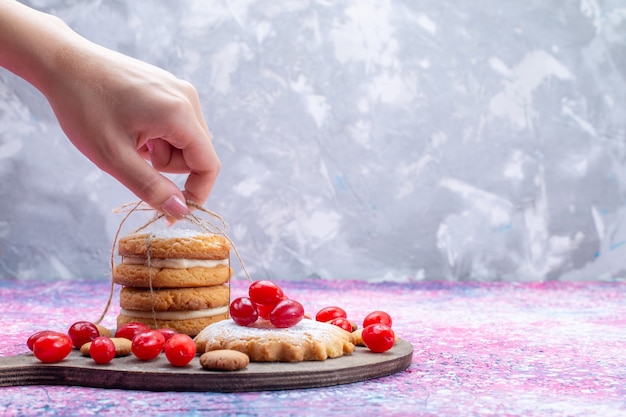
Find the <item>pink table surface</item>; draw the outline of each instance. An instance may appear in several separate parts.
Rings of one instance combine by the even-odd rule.
[[[329,304],[341,305],[356,322],[375,308],[386,310],[394,317],[394,327],[399,336],[412,343],[415,349],[412,364],[406,371],[374,380],[325,388],[243,393],[199,393],[127,391],[58,386],[33,386],[0,388],[0,416],[37,415],[206,415],[335,415],[512,416],[626,416],[626,283],[604,282],[523,284],[519,283],[458,283],[420,282],[404,284],[314,280],[310,281],[278,282],[290,297],[300,300],[310,313]],[[4,336],[0,344],[0,356],[27,353],[25,342],[29,334],[45,328],[64,330],[73,322],[80,319],[93,320],[99,316],[108,295],[108,282],[104,281],[17,282],[0,280],[0,323]],[[113,327],[118,309],[117,293],[104,324]],[[246,281],[235,281],[232,295],[242,295],[248,286]]]

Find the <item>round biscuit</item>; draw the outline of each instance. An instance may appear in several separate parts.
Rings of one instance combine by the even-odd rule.
[[[221,235],[190,231],[182,228],[177,236],[175,229],[171,230],[149,233],[137,233],[121,237],[118,242],[118,253],[122,256],[146,257],[161,258],[174,258],[219,260],[229,258],[230,244],[228,239]]]
[[[221,349],[219,350],[215,350],[203,353],[200,357],[200,364],[204,369],[216,371],[235,371],[243,369],[249,365],[250,360],[247,354],[235,350]]]
[[[109,339],[113,342],[116,352],[116,357],[128,356],[131,352],[132,347],[132,343],[130,340],[123,338],[119,338],[113,337]],[[90,349],[92,342],[87,342],[81,346],[80,351],[83,356],[90,356]]]
[[[352,343],[356,345],[357,346],[366,346],[363,342],[362,336],[363,328],[360,328],[355,330],[351,333],[352,339]]]
[[[117,326],[118,328],[127,323],[132,322],[141,322],[153,329],[165,328],[169,328],[181,333],[194,337],[209,325],[226,319],[229,317],[228,312],[214,316],[181,320],[164,320],[149,318],[141,318],[128,316],[120,313],[117,318]]]
[[[97,324],[96,325],[100,336],[111,337],[111,331],[107,328],[101,325]]]
[[[119,285],[149,288],[152,281],[152,288],[170,288],[191,287],[210,286],[222,284],[227,282],[233,274],[233,270],[229,267],[225,265],[220,265],[210,268],[197,267],[181,269],[163,268],[151,268],[144,265],[124,264],[119,264],[114,267],[113,276],[114,282]]]
[[[179,311],[201,310],[213,308],[228,305],[230,300],[230,288],[226,285],[216,285],[218,286],[186,288],[160,289],[150,290],[150,289],[130,287],[123,287],[120,292],[120,307],[127,310],[146,311]]]

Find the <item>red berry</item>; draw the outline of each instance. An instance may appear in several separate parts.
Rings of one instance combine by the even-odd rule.
[[[90,346],[89,353],[92,359],[98,364],[105,364],[110,362],[114,358],[116,354],[116,350],[115,345],[111,339],[103,336],[99,336],[92,341]]]
[[[248,326],[252,324],[257,321],[259,315],[256,307],[248,297],[239,297],[232,301],[229,309],[231,318],[240,326]]]
[[[72,341],[68,335],[58,332],[51,332],[41,336],[33,343],[33,353],[39,360],[45,363],[49,363],[58,362],[67,357],[72,350]]]
[[[38,338],[47,334],[54,333],[59,333],[53,331],[47,330],[43,330],[45,331],[39,331],[33,334],[28,338],[27,343],[29,350],[33,351],[33,346],[36,341]]]
[[[352,332],[352,325],[350,321],[345,318],[339,317],[338,317],[329,321],[328,323],[339,327],[348,332]]]
[[[270,314],[269,319],[274,326],[280,328],[285,328],[294,326],[302,320],[304,316],[304,308],[299,302],[289,299],[285,299],[277,304]]]
[[[163,350],[165,342],[165,337],[158,330],[151,330],[146,332],[140,333],[135,336],[132,341],[131,349],[134,355],[141,360],[151,360],[156,358]]]
[[[325,322],[330,321],[335,318],[347,318],[347,314],[342,308],[335,306],[330,306],[320,309],[315,317],[316,321]]]
[[[92,341],[96,338],[100,336],[99,331],[95,324],[85,321],[80,321],[71,325],[68,330],[67,334],[71,338],[73,346],[80,349],[80,347],[84,344]]]
[[[165,344],[164,352],[168,360],[173,366],[180,367],[186,366],[196,355],[196,347],[195,343],[191,337],[185,334],[176,334],[169,339]]]
[[[166,342],[173,336],[179,333],[176,330],[168,328],[161,328],[156,330],[165,336],[164,337]]]
[[[274,306],[284,298],[283,290],[276,284],[270,281],[264,280],[252,282],[249,288],[249,296],[252,302],[257,305],[269,305]]]
[[[371,324],[363,329],[362,334],[363,343],[372,351],[378,353],[384,352],[392,348],[395,343],[395,335],[393,330],[387,325],[379,323]]]
[[[262,319],[269,320],[271,311],[273,310],[276,305],[255,305],[258,313],[258,316],[262,318]]]
[[[373,324],[379,323],[384,324],[390,327],[392,326],[392,320],[389,314],[383,311],[373,311],[366,316],[363,322],[363,328]]]
[[[132,341],[136,335],[145,332],[149,331],[152,329],[144,323],[136,322],[129,322],[124,324],[118,328],[114,336],[120,338],[125,338]]]

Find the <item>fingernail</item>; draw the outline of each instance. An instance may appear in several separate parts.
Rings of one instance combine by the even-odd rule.
[[[185,202],[176,195],[172,195],[161,207],[161,210],[167,215],[175,218],[180,219],[189,213],[189,210]]]

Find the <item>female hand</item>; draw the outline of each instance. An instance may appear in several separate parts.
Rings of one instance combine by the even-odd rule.
[[[75,146],[100,168],[113,176],[148,204],[169,216],[170,220],[179,219],[189,212],[185,200],[202,205],[208,197],[220,169],[220,162],[212,145],[209,131],[203,116],[197,92],[190,84],[161,69],[102,47],[84,39],[55,17],[38,12],[12,0],[0,0],[0,64],[30,82],[46,96],[63,130]],[[183,192],[162,173],[188,173]]]
[[[151,206],[178,220],[189,211],[184,200],[190,200],[201,206],[209,195],[220,169],[220,162],[212,145],[209,130],[203,117],[197,93],[193,86],[156,67],[94,45],[90,45],[69,51],[62,56],[49,85],[44,91],[64,131],[75,146],[99,167],[113,176]],[[183,193],[172,182],[158,172],[168,173],[188,173]],[[151,161],[151,166],[143,159]]]

